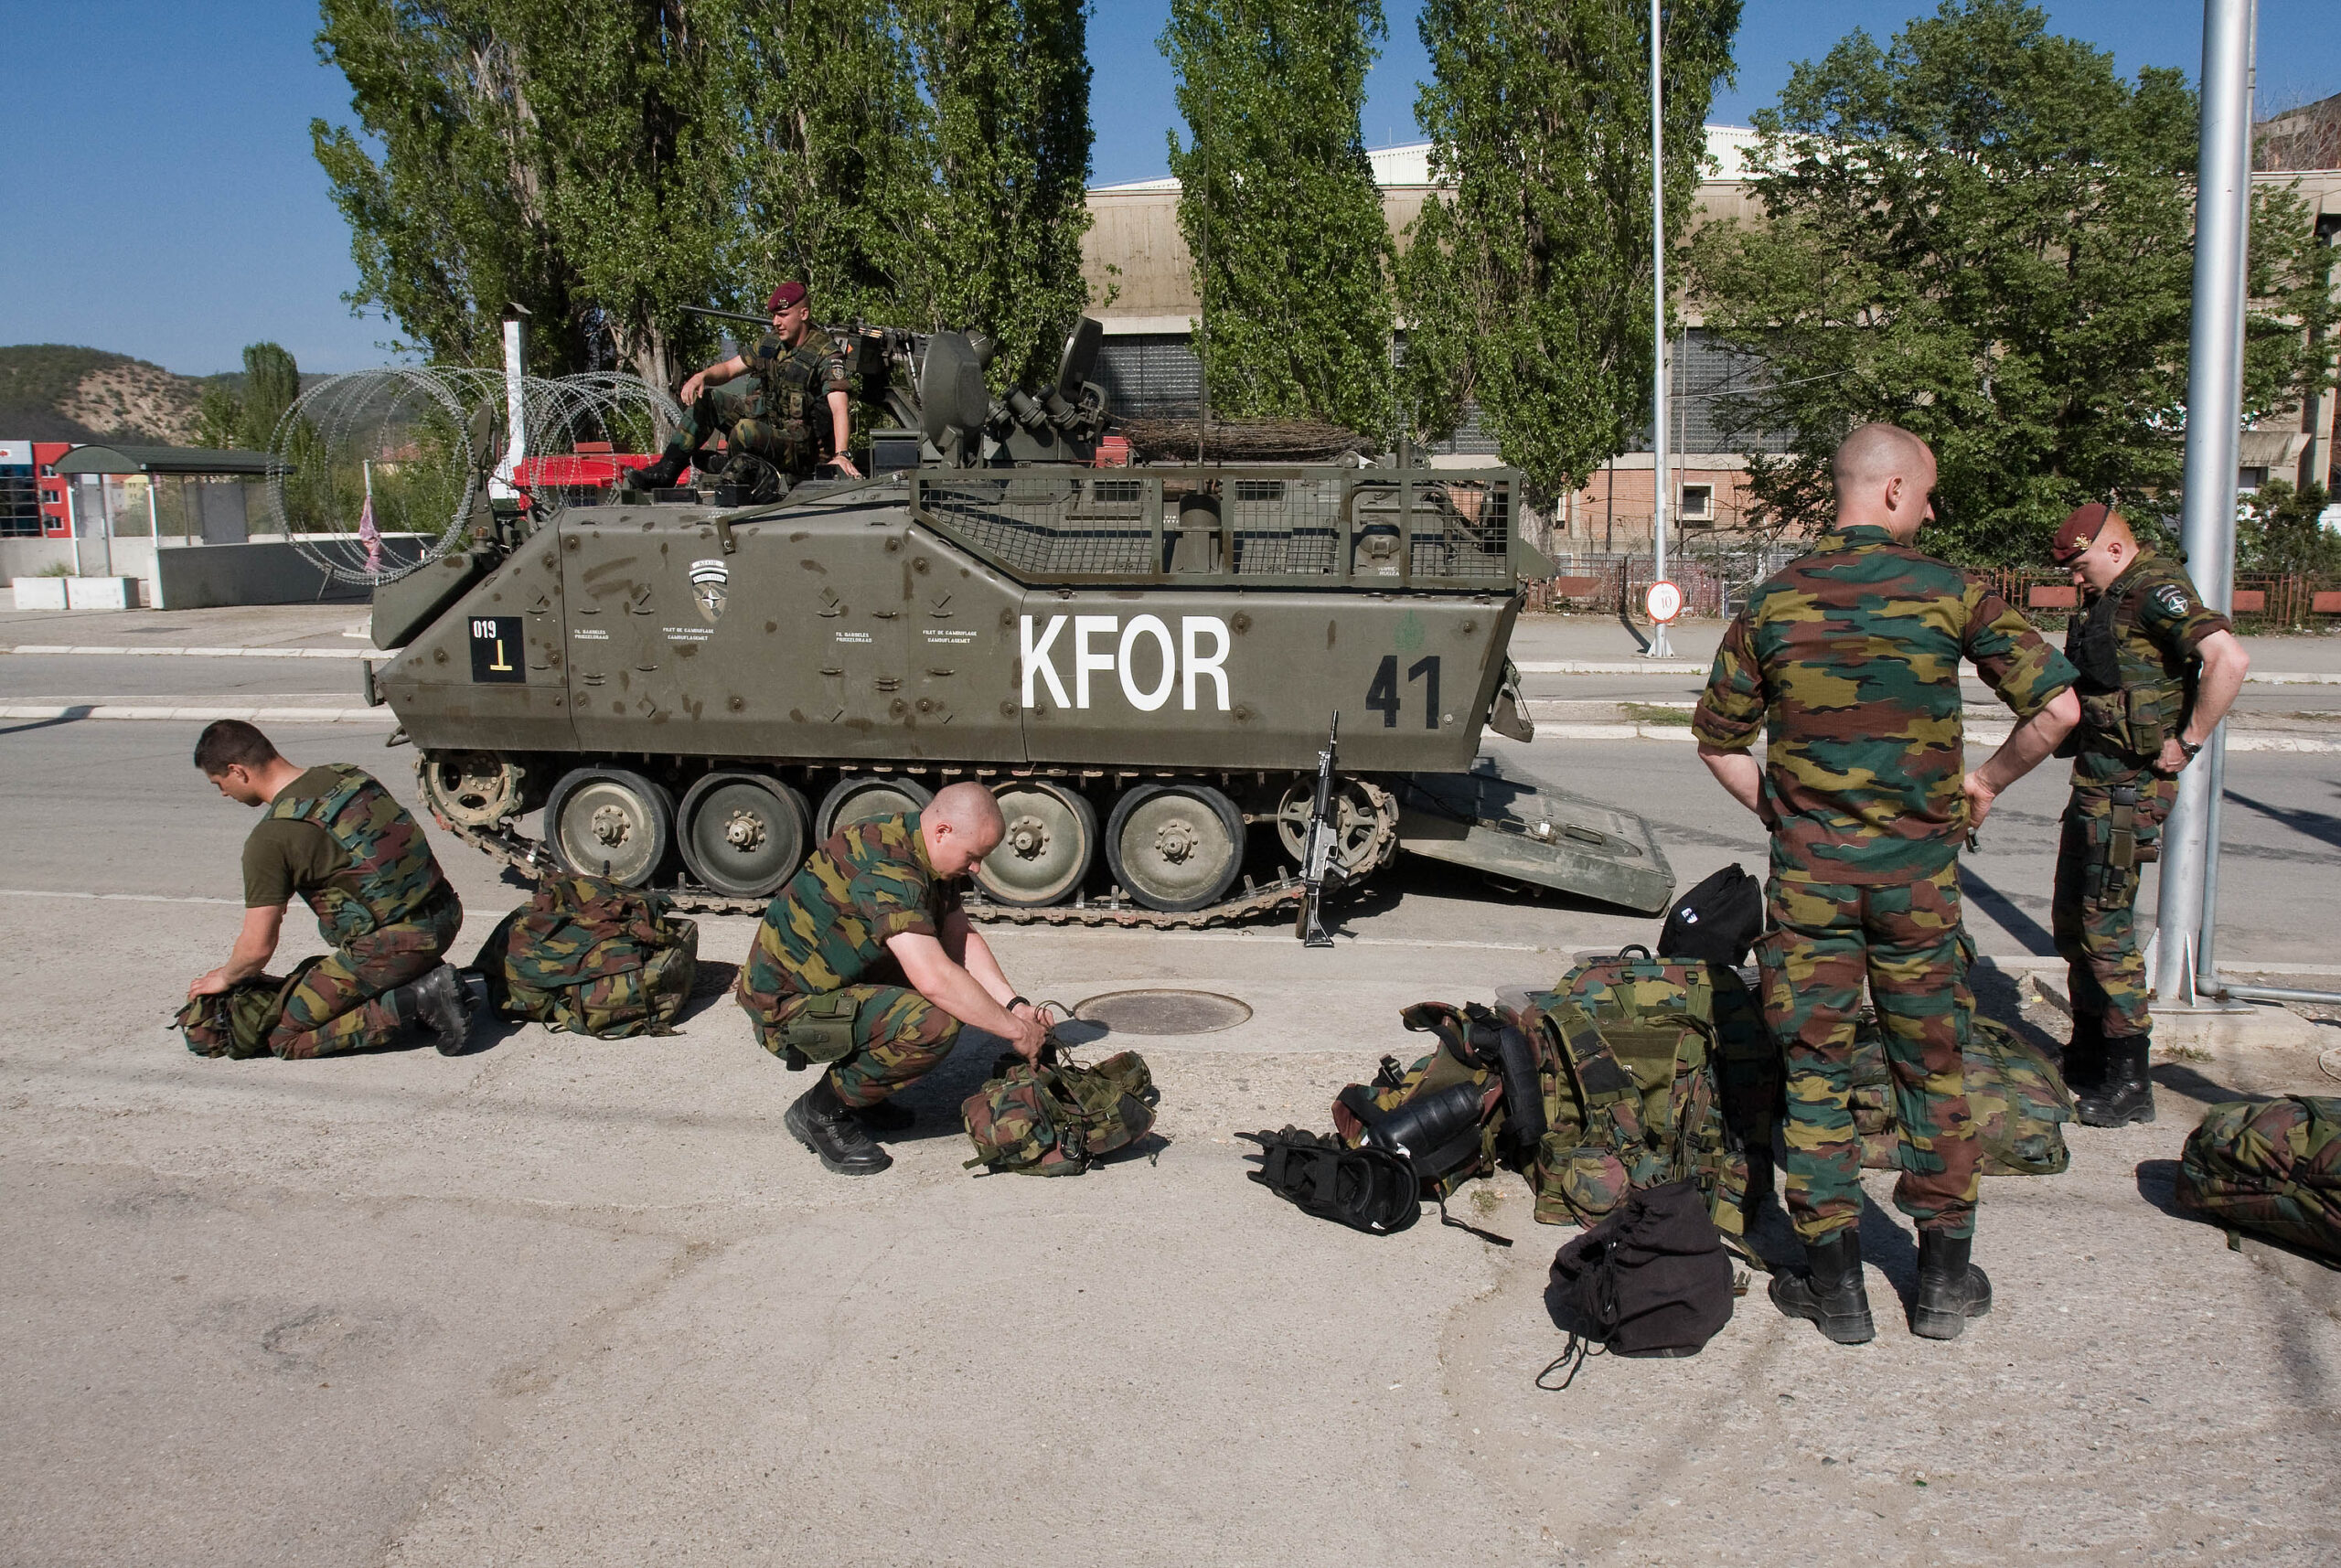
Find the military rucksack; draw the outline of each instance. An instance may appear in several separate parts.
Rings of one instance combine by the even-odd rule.
[[[2255,1231],[2341,1266],[2341,1098],[2288,1096],[2214,1104],[2185,1144],[2176,1188],[2178,1204],[2229,1230],[2232,1245],[2239,1229]]]
[[[546,876],[531,901],[500,922],[484,944],[475,965],[486,979],[489,1003],[502,1016],[604,1039],[669,1033],[689,997],[696,976],[697,927],[692,920],[668,915],[664,899],[585,874]]]
[[[1535,994],[1514,1017],[1539,1050],[1545,1127],[1534,1157],[1535,1217],[1540,1222],[1595,1224],[1634,1192],[1680,1179],[1694,1182],[1718,1229],[1735,1238],[1744,1231],[1742,1209],[1749,1180],[1750,1130],[1760,1125],[1767,1137],[1777,1080],[1767,1072],[1760,1016],[1736,971],[1707,964],[1652,958],[1647,949],[1631,946],[1615,957],[1590,960],[1571,969],[1557,991]],[[1719,991],[1736,1038],[1726,1047],[1717,1029]],[[1732,1115],[1726,1115],[1726,1080],[1732,1082]]]
[[[961,1104],[963,1122],[976,1152],[966,1167],[1049,1176],[1079,1174],[1097,1158],[1144,1136],[1153,1125],[1158,1096],[1146,1061],[1135,1051],[1119,1052],[1086,1068],[1077,1064],[1053,1042],[1034,1063],[1010,1051],[995,1061],[992,1076]]]
[[[2067,1170],[2071,1157],[2061,1127],[2076,1116],[2075,1103],[2059,1072],[2041,1051],[1978,1012],[1965,976],[1975,961],[1973,944],[1962,928],[1957,945],[1960,976],[1954,1003],[1967,1022],[1968,1039],[1962,1060],[1964,1088],[1981,1154],[1979,1171],[1985,1175],[2055,1175]],[[1882,1040],[1866,1014],[1859,1024],[1852,1062],[1851,1105],[1865,1168],[1900,1169],[1899,1130],[1894,1109],[1894,1083]]]
[[[268,1053],[267,1040],[281,1019],[294,987],[323,958],[319,955],[302,960],[288,976],[262,976],[230,987],[225,992],[190,997],[175,1017],[174,1025],[184,1031],[188,1051],[203,1057],[244,1060]]]
[[[1436,1035],[1439,1049],[1402,1069],[1395,1057],[1384,1056],[1372,1083],[1345,1085],[1332,1104],[1336,1134],[1352,1148],[1372,1144],[1408,1157],[1426,1191],[1441,1200],[1471,1178],[1491,1171],[1508,1152],[1524,1156],[1540,1129],[1541,1107],[1535,1103],[1534,1050],[1518,1029],[1494,1010],[1475,1003],[1460,1008],[1440,1002],[1425,1002],[1401,1011],[1406,1029]],[[1519,1093],[1507,1096],[1508,1079]]]

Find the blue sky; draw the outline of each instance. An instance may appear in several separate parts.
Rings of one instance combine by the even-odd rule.
[[[383,361],[384,323],[353,317],[338,297],[356,283],[345,230],[308,148],[309,120],[347,116],[347,87],[315,59],[314,1],[0,0],[0,46],[13,65],[0,123],[0,343],[69,342],[125,352],[191,375],[235,368],[243,344],[267,336],[285,344],[309,370],[343,370]],[[1099,0],[1092,29],[1098,184],[1164,174],[1166,133],[1176,120],[1170,71],[1155,48],[1169,0]],[[1718,101],[1716,119],[1738,123],[1776,93],[1796,59],[1816,58],[1856,25],[1882,37],[1933,5],[1915,0],[1748,0],[1738,46],[1739,82]],[[2046,6],[2057,29],[2111,48],[2124,72],[2151,64],[2199,68],[2200,0],[2051,0]],[[2341,33],[2333,0],[2261,0],[2261,103],[2293,104],[2341,91]],[[1372,145],[1412,140],[1415,84],[1426,69],[1411,0],[1388,0],[1393,37],[1372,79],[1363,130]]]

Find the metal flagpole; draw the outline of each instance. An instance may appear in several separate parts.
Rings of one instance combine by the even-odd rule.
[[[2250,216],[2250,0],[2206,0],[2186,427],[2181,546],[2197,578],[2222,579],[2235,526],[2242,341],[2242,276]],[[2210,768],[2190,767],[2180,774],[2175,802],[2164,833],[2154,965],[2149,978],[2154,997],[2165,1006],[2193,1006],[2208,856]]]
[[[1661,0],[1651,0],[1651,69],[1652,176],[1653,344],[1653,476],[1654,575],[1659,581],[1667,579],[1668,475],[1668,378],[1666,325],[1665,239],[1662,131]],[[1664,621],[1656,621],[1643,656],[1667,659],[1673,656]]]

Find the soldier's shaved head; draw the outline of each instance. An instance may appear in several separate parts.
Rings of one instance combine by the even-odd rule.
[[[1831,463],[1840,526],[1879,525],[1907,542],[1929,515],[1929,495],[1938,475],[1935,457],[1927,443],[1908,432],[1890,423],[1876,422],[1857,426],[1838,446]]]
[[[978,783],[967,782],[949,785],[935,794],[929,805],[922,809],[922,816],[932,816],[950,824],[957,831],[969,835],[1004,832],[1004,816],[992,792]]]
[[[937,793],[920,812],[920,830],[935,869],[944,877],[958,877],[997,848],[1005,833],[1004,816],[990,791],[979,784],[969,782],[951,784]]]

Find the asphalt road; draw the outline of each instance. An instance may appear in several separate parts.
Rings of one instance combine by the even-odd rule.
[[[2164,1119],[2116,1133],[2076,1131],[2067,1176],[1990,1180],[1978,1260],[1994,1272],[1999,1305],[1953,1345],[1914,1340],[1898,1322],[1914,1253],[1880,1176],[1863,1225],[1881,1339],[1848,1351],[1775,1316],[1757,1287],[1707,1351],[1687,1361],[1595,1360],[1560,1394],[1531,1383],[1563,1344],[1538,1299],[1556,1232],[1532,1225],[1517,1177],[1478,1185],[1466,1211],[1520,1244],[1507,1252],[1435,1223],[1374,1239],[1305,1218],[1241,1179],[1237,1129],[1324,1122],[1331,1093],[1410,1045],[1395,1008],[1555,978],[1574,951],[1651,937],[1656,923],[1555,899],[1491,896],[1466,875],[1410,865],[1343,916],[1336,949],[1305,953],[1282,928],[1187,934],[999,931],[996,943],[1021,987],[1067,1000],[1138,984],[1212,989],[1244,1000],[1251,1019],[1219,1035],[1138,1039],[1165,1090],[1158,1142],[1070,1181],[970,1177],[955,1113],[990,1054],[974,1040],[908,1097],[922,1116],[882,1179],[830,1179],[778,1126],[804,1083],[754,1047],[737,1008],[711,993],[675,1037],[605,1043],[498,1026],[461,1060],[412,1050],[316,1062],[198,1061],[161,1027],[189,977],[220,958],[238,918],[234,859],[251,820],[191,773],[192,724],[70,721],[0,725],[0,934],[19,957],[0,1011],[0,1563],[990,1563],[1040,1556],[1097,1563],[1780,1563],[1854,1552],[1878,1564],[2096,1562],[2325,1563],[2341,1554],[2340,1293],[2330,1279],[2172,1213],[2170,1175],[2197,1100],[2324,1085],[2312,1054],[2243,1051],[2163,1064]],[[2332,869],[2341,859],[2341,758],[2252,754],[2233,759],[2223,950],[2232,964],[2331,965]],[[1759,836],[1676,743],[1491,744],[1502,763],[1651,816],[1684,883],[1729,859],[1760,868]],[[1967,869],[1980,946],[2009,960],[2042,952],[2057,786],[2037,777],[2006,796]],[[406,752],[349,726],[281,731],[295,760],[357,759],[411,800]],[[524,891],[433,830],[477,941]],[[701,931],[710,992],[745,952],[753,923],[711,919]],[[1986,974],[1984,1005],[2031,1029],[2010,976]],[[1758,1243],[1786,1256],[1777,1210]],[[296,917],[285,955],[317,947]]]

